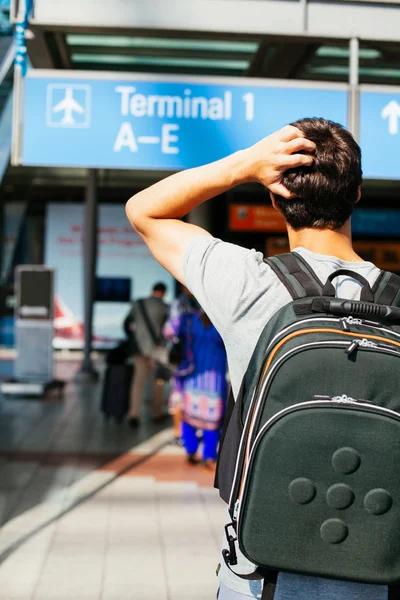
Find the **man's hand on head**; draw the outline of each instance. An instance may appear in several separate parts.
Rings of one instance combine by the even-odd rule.
[[[244,151],[246,168],[248,180],[258,181],[275,194],[285,198],[290,198],[294,196],[285,187],[282,183],[282,176],[284,172],[290,169],[303,166],[312,166],[313,162],[313,158],[312,154],[316,147],[315,143],[306,139],[301,131],[295,127],[288,125]]]
[[[287,199],[294,196],[282,185],[282,174],[289,169],[301,166],[311,166],[313,162],[312,154],[315,149],[315,144],[305,139],[301,131],[292,126],[288,126],[262,140],[250,148],[233,154],[225,158],[210,164],[177,173],[141,191],[128,200],[126,208],[127,215],[132,225],[145,241],[153,255],[174,277],[184,284],[183,263],[186,250],[193,241],[211,234],[201,228],[179,219],[204,202],[225,192],[238,184],[248,181],[259,181],[272,192]]]

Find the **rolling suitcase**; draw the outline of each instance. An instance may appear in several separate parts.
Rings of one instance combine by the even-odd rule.
[[[130,391],[132,379],[134,371],[133,365],[125,363],[127,358],[126,347],[122,345],[110,351],[106,359],[108,364],[106,369],[102,393],[101,409],[106,420],[113,418],[118,424],[122,422],[128,411],[129,407]]]

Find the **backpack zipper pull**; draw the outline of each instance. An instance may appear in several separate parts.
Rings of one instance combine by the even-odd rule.
[[[354,317],[350,315],[351,316],[344,317],[340,319],[342,326],[345,331],[349,331],[351,325],[361,325],[363,324],[363,320],[358,318],[354,318]]]
[[[230,565],[237,565],[237,555],[235,545],[236,540],[237,542],[237,536],[230,533],[230,528],[232,528],[234,534],[236,534],[235,528],[231,522],[225,526],[225,532],[227,543],[228,543],[229,551],[225,551],[227,560]]]
[[[360,340],[359,345],[363,347],[370,348],[378,348],[379,346],[378,344],[372,341],[365,338],[364,338]]]
[[[360,345],[360,341],[357,340],[353,340],[350,344],[345,351],[347,355],[351,355],[357,350]]]
[[[237,521],[237,518],[239,510],[240,504],[240,499],[236,500],[234,507],[233,516],[233,520],[236,521]]]
[[[336,396],[331,398],[332,401],[348,404],[349,403],[356,403],[359,401],[355,399],[346,395],[347,394],[343,394],[340,396]]]
[[[348,331],[349,329],[347,321],[347,318],[345,317],[343,318],[341,318],[340,321],[342,326],[345,331]]]

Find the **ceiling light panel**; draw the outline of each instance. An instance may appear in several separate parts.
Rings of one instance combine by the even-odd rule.
[[[195,59],[183,57],[182,58],[164,57],[139,57],[113,54],[105,55],[80,53],[76,53],[71,56],[73,63],[89,63],[98,64],[144,66],[177,67],[209,68],[218,69],[230,69],[240,71],[247,69],[249,66],[249,61],[231,59],[221,60],[217,60],[203,59],[199,58]]]
[[[86,46],[91,49],[95,47],[126,48],[151,48],[163,50],[173,49],[180,50],[211,50],[225,52],[247,52],[252,55],[258,48],[258,43],[254,42],[214,40],[204,40],[164,38],[138,37],[95,35],[67,34],[66,38],[68,45],[72,46]]]

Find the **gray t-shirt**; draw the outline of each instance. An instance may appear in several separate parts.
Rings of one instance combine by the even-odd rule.
[[[258,339],[265,325],[279,309],[291,301],[288,291],[265,262],[261,253],[209,237],[196,239],[187,249],[184,260],[184,276],[186,284],[216,327],[225,343],[232,386],[235,398]],[[314,600],[331,597],[330,580],[281,574],[277,588],[281,600],[301,599]],[[340,269],[350,269],[363,275],[372,285],[380,272],[371,262],[347,262],[332,256],[320,255],[302,248],[295,250],[305,258],[323,283],[331,273]],[[336,582],[334,598],[350,600],[387,600],[387,587],[358,584],[349,585],[345,582]],[[247,581],[234,576],[222,562],[220,577],[225,586],[239,593],[255,598],[261,598],[261,582]],[[334,280],[337,296],[348,299],[359,299],[362,284],[346,276],[341,276]],[[239,556],[238,571],[251,572],[252,565],[243,556]],[[342,585],[344,591],[338,594]],[[290,590],[298,590],[292,594]]]

